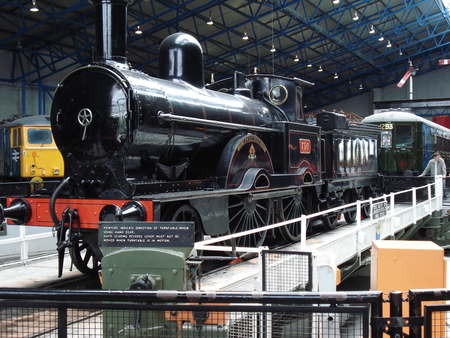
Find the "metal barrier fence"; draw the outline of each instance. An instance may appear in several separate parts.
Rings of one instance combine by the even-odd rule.
[[[204,337],[256,338],[323,337],[370,337],[370,332],[380,334],[377,328],[370,329],[370,318],[381,316],[381,292],[349,292],[323,293],[301,292],[279,293],[262,292],[254,293],[151,291],[56,291],[28,289],[0,289],[0,336],[9,338],[26,337]]]
[[[428,305],[424,307],[424,323],[425,333],[424,331],[426,337],[449,337],[450,331],[449,332],[450,314],[450,305]]]
[[[312,270],[312,253],[310,252],[287,251],[275,250],[262,250],[261,255],[261,273],[262,291],[278,292],[279,291],[312,291],[313,283]]]
[[[322,292],[198,292],[119,290],[87,291],[43,290],[33,289],[5,289],[0,289],[0,337],[14,338],[25,337],[75,337],[227,337],[231,338],[358,337],[420,337],[435,338],[450,337],[450,305],[444,302],[450,300],[450,289],[410,290],[406,298],[402,297],[403,292],[391,292],[388,299],[384,299],[381,291]],[[390,316],[383,315],[383,302],[389,302]],[[409,317],[402,313],[402,303],[409,302]]]
[[[410,290],[408,295],[410,319],[412,320],[410,335],[411,338],[417,338],[422,337],[422,328],[419,324],[423,318],[423,335],[428,338],[437,338],[450,337],[450,305],[445,303],[450,300],[450,289],[416,289],[414,290]],[[430,304],[429,301],[437,302],[441,302],[441,304]],[[424,314],[422,316],[422,308]]]

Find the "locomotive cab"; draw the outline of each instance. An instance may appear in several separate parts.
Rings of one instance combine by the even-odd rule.
[[[246,75],[238,72],[235,72],[232,78],[228,78],[208,85],[206,88],[235,95],[241,95],[261,101],[272,106],[281,121],[285,121],[306,123],[303,108],[302,95],[303,97],[303,87],[309,87],[314,85],[313,83],[303,80],[295,78],[289,78],[265,74]]]
[[[9,180],[24,180],[33,178],[46,179],[52,179],[64,177],[64,170],[63,159],[54,141],[51,133],[49,120],[47,116],[38,115],[21,118],[0,127],[0,148],[2,151],[0,154],[0,177]]]

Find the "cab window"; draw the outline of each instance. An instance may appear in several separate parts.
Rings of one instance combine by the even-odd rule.
[[[37,144],[41,145],[46,144],[52,144],[52,139],[51,130],[47,129],[28,129],[27,132],[27,139],[29,144]]]
[[[412,126],[408,125],[396,125],[396,147],[408,147],[408,148],[412,147],[413,143],[413,130]]]

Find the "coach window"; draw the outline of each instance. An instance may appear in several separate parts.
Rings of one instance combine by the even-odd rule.
[[[410,125],[397,125],[395,131],[396,129],[396,147],[408,147],[408,148],[412,147],[413,141],[412,126]]]
[[[12,146],[15,147],[22,146],[22,142],[21,129],[17,128],[14,128],[12,131]]]
[[[437,149],[442,149],[443,143],[442,141],[444,140],[439,136],[437,138]]]

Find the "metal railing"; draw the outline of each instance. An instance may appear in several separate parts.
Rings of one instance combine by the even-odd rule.
[[[409,305],[409,313],[412,320],[410,335],[411,338],[418,338],[423,336],[428,338],[437,337],[435,338],[450,337],[450,306],[447,301],[450,301],[450,289],[414,289],[409,291],[408,295]],[[423,331],[420,324],[423,319]],[[435,304],[430,304],[431,301]]]
[[[53,239],[54,235],[50,228],[43,227],[38,227],[43,230],[41,233],[29,234],[29,226],[24,226],[8,225],[8,227],[18,227],[19,231],[19,235],[14,237],[0,239],[0,264],[0,268],[3,268],[15,265],[26,265],[30,262],[48,257],[57,257],[55,240]],[[39,243],[45,243],[44,247],[41,245],[36,248],[30,248],[30,242]],[[17,245],[17,247],[12,250],[4,248],[11,245]]]
[[[2,289],[0,291],[0,336],[9,338],[30,337],[150,337],[233,337],[240,338],[357,337],[400,337],[407,336],[412,338],[427,337],[450,337],[450,304],[443,304],[450,299],[450,289],[429,289],[391,292],[385,300],[381,291],[321,292],[231,292],[107,290],[99,291],[75,291],[24,289]],[[383,303],[389,303],[390,316],[383,316]],[[409,301],[409,314],[402,314],[402,305]]]
[[[399,192],[395,192],[366,200],[360,200],[346,205],[307,215],[303,214],[301,217],[253,229],[241,232],[208,239],[195,243],[196,250],[210,250],[226,252],[251,252],[260,253],[263,248],[238,247],[227,245],[216,245],[222,242],[233,243],[236,238],[270,230],[291,224],[300,222],[301,226],[301,250],[306,251],[306,239],[308,226],[310,221],[334,213],[338,214],[356,207],[356,232],[359,233],[365,229],[377,227],[381,218],[385,226],[381,228],[377,240],[396,235],[398,218],[403,215],[410,224],[414,223],[435,211],[441,210],[443,202],[443,183],[442,176],[437,176],[434,183],[433,183]],[[401,209],[395,207],[398,199],[404,199],[404,196],[410,194],[411,204],[406,209],[403,204]],[[369,222],[366,221],[364,226],[362,226],[361,209],[370,206],[370,215]],[[379,208],[381,203],[387,207],[380,213]],[[374,217],[374,209],[377,208],[377,218]],[[422,198],[417,197],[419,192]],[[355,236],[358,241],[359,236]]]

